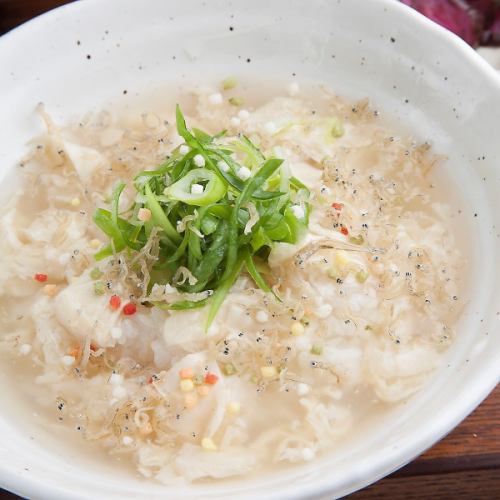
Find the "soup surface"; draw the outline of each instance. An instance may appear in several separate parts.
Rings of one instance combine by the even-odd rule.
[[[428,144],[419,144],[386,128],[366,101],[351,103],[318,86],[312,96],[295,83],[265,100],[252,101],[232,78],[218,88],[198,89],[179,96],[189,129],[206,131],[196,135],[200,149],[178,134],[173,104],[168,113],[140,113],[119,117],[107,112],[87,116],[74,125],[55,125],[45,109],[39,110],[48,132],[33,141],[32,150],[19,167],[24,182],[2,211],[1,346],[9,356],[27,358],[37,371],[28,381],[40,396],[32,409],[53,408],[58,419],[86,439],[99,442],[111,453],[130,458],[141,474],[164,482],[243,475],[275,464],[309,461],[334,446],[368,414],[407,399],[419,389],[439,365],[451,341],[460,308],[458,270],[464,264],[449,223],[450,208],[436,192],[430,176],[442,160],[432,153]],[[260,173],[268,158],[283,160],[260,187],[275,198],[244,198],[237,216],[239,245],[252,251],[244,262],[230,260],[231,214],[241,193]],[[218,179],[234,173],[222,196],[230,209],[215,209],[203,221],[200,214],[222,201],[201,202],[211,189],[200,171],[213,169]],[[201,286],[202,263],[206,263],[216,234],[225,244],[206,286]],[[183,163],[196,179],[174,200],[172,169]],[[159,184],[155,194],[165,217],[175,220],[172,199],[187,212],[178,212],[173,237],[145,193]],[[128,248],[119,248],[113,229],[133,240]],[[220,162],[212,161],[211,144],[228,157]],[[186,253],[176,260],[172,257],[186,239]],[[96,212],[109,219],[96,225]],[[221,295],[222,282],[232,285]],[[119,218],[113,222],[113,202]],[[232,283],[221,279],[234,273]],[[219,309],[212,305],[220,297]]]

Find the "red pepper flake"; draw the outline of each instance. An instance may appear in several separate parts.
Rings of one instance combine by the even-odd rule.
[[[126,315],[132,315],[136,313],[137,311],[137,307],[135,303],[129,302],[131,303],[127,303],[123,308],[123,313]]]
[[[341,203],[334,202],[331,206],[336,210],[340,212],[343,208],[345,206]]]
[[[94,343],[91,343],[89,347],[92,352],[96,352],[98,348]]]
[[[39,282],[42,283],[46,282],[48,278],[49,277],[45,274],[38,273],[34,275],[34,279]]]
[[[348,227],[342,226],[340,227],[340,231],[343,235],[347,236],[349,233],[348,229],[346,228]]]
[[[148,379],[147,383],[150,384],[154,383],[153,382],[153,378],[151,375]]]
[[[206,384],[212,385],[216,384],[219,378],[216,374],[209,372],[205,375],[205,376],[204,380]]]
[[[112,295],[109,300],[109,304],[111,308],[116,310],[120,308],[121,304],[121,299],[120,297],[116,295]]]

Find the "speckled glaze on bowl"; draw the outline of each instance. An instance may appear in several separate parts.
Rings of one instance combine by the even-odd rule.
[[[128,106],[149,89],[169,80],[181,86],[212,77],[246,73],[267,80],[321,80],[344,95],[354,98],[369,96],[373,105],[391,117],[394,125],[412,131],[417,138],[432,141],[437,151],[447,154],[450,187],[463,193],[463,223],[471,224],[474,250],[469,264],[473,272],[469,287],[470,299],[459,327],[457,339],[444,364],[421,393],[392,415],[390,425],[374,426],[374,431],[353,436],[347,445],[305,466],[237,481],[168,487],[145,480],[124,469],[117,469],[56,439],[49,440],[32,422],[24,419],[8,381],[1,382],[3,402],[0,412],[0,485],[29,498],[59,500],[91,498],[276,499],[339,497],[360,488],[397,469],[437,441],[470,413],[498,382],[500,366],[499,236],[500,224],[500,143],[495,135],[500,117],[500,80],[493,70],[459,39],[399,3],[391,0],[283,0],[246,2],[242,0],[183,1],[163,0],[85,0],[57,9],[0,38],[0,164],[5,194],[6,175],[26,149],[26,141],[41,130],[33,114],[36,103],[43,100],[59,120],[110,104]]]

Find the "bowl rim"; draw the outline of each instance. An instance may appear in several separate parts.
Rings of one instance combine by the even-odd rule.
[[[268,500],[320,498],[327,497],[335,489],[341,491],[339,498],[366,487],[394,472],[413,460],[440,440],[470,414],[490,393],[500,381],[500,367],[491,362],[472,383],[468,397],[452,400],[439,419],[434,421],[432,426],[426,426],[391,453],[384,456],[374,464],[366,459],[356,465],[355,471],[348,480],[339,480],[333,481],[326,476],[315,480],[314,483],[304,483],[298,487],[291,484],[278,492],[266,496]],[[419,12],[397,0],[371,0],[387,10],[391,9],[405,16],[418,29],[441,40],[463,56],[464,62],[477,72],[477,76],[487,80],[496,90],[500,100],[500,74],[489,64],[470,46],[455,34],[427,18]],[[7,468],[1,462],[0,467],[0,488],[31,498],[49,498],[53,500],[65,500],[69,498],[85,498],[74,491],[58,485],[47,484],[41,477],[24,476]],[[0,48],[15,42],[34,26],[41,26],[48,19],[56,15],[79,9],[92,9],[99,4],[99,0],[74,0],[37,16],[12,29],[0,36]]]

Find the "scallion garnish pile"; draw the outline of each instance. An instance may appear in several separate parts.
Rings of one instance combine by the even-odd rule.
[[[225,138],[225,131],[213,136],[195,128],[189,131],[179,105],[176,110],[177,131],[186,143],[174,150],[164,163],[155,170],[142,171],[133,179],[137,195],[133,206],[121,214],[119,210],[120,197],[126,185],[119,181],[113,192],[110,210],[97,209],[93,220],[110,239],[110,244],[95,255],[97,260],[122,252],[139,252],[147,244],[152,232],[159,238],[159,255],[149,276],[148,291],[155,284],[169,284],[182,293],[206,292],[206,298],[197,301],[189,300],[155,304],[168,309],[188,309],[210,305],[206,326],[210,325],[230,288],[244,268],[263,291],[271,292],[271,288],[259,271],[266,262],[274,242],[296,243],[307,226],[309,213],[308,190],[300,181],[289,174],[289,169],[282,159],[272,158],[266,159],[259,149],[244,135],[233,138]],[[180,273],[190,278],[179,280]]]

